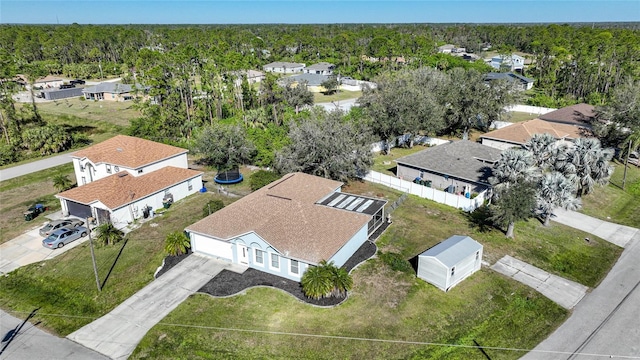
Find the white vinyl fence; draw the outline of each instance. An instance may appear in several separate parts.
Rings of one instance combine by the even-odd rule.
[[[506,112],[523,112],[531,114],[535,114],[540,115],[548,113],[557,110],[556,108],[550,108],[540,107],[525,105],[517,104],[519,105],[516,105],[505,107]]]
[[[487,195],[487,191],[482,192],[472,199],[467,198],[461,195],[453,194],[418,184],[374,171],[370,171],[363,179],[371,182],[380,184],[414,195],[466,211],[471,212],[483,204]]]
[[[428,145],[431,146],[439,145],[448,143],[451,141],[425,136],[416,136],[414,139],[414,144]],[[396,141],[389,141],[389,148],[394,148],[398,144],[404,144],[408,140],[410,135],[409,134],[397,137]],[[380,142],[373,143],[371,147],[371,152],[379,152],[383,151],[384,147],[384,141],[378,141]]]

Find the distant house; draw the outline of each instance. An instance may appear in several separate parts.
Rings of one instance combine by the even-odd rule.
[[[567,124],[590,128],[592,123],[595,119],[596,115],[594,106],[583,103],[569,106],[538,116],[542,120],[562,124]]]
[[[265,74],[263,72],[249,69],[250,70],[235,71],[231,73],[235,79],[236,85],[240,85],[242,82],[242,77],[246,77],[248,84],[252,84],[259,83],[265,78]]]
[[[499,80],[504,80],[516,83],[518,88],[522,90],[528,90],[532,88],[534,83],[534,80],[523,76],[519,74],[511,72],[504,73],[496,72],[492,72],[485,75],[484,80],[488,82]]]
[[[79,97],[83,95],[82,88],[77,88],[74,87],[70,88],[63,89],[57,88],[49,88],[40,90],[41,97],[47,100],[57,100],[67,98],[75,97]]]
[[[335,65],[330,63],[324,62],[319,62],[321,63],[314,64],[310,66],[303,69],[303,72],[309,74],[331,75],[332,75],[334,70],[335,70]]]
[[[263,66],[263,70],[267,72],[281,73],[285,74],[290,73],[298,73],[303,72],[304,68],[305,68],[305,64],[300,63],[280,62],[273,62]]]
[[[456,48],[456,46],[451,44],[444,44],[446,45],[439,46],[438,49],[438,53],[440,53],[451,54]]]
[[[326,90],[320,85],[325,81],[327,81],[330,77],[329,75],[325,75],[312,73],[303,73],[305,74],[294,75],[281,80],[283,84],[289,83],[295,86],[299,84],[306,83],[307,89],[311,92],[321,92]]]
[[[516,54],[509,55],[497,55],[491,58],[489,65],[496,69],[506,69],[510,71],[523,71],[524,67],[525,58]]]
[[[78,186],[55,196],[60,200],[63,214],[84,218],[93,216],[100,223],[111,222],[120,228],[142,216],[149,215],[149,210],[163,207],[163,200],[177,201],[202,189],[202,172],[188,169],[187,158],[188,150],[143,139],[122,135],[118,135],[108,140],[73,153],[72,158]]]
[[[33,87],[36,88],[43,88],[41,89],[50,88],[59,88],[62,84],[63,86],[64,82],[63,79],[53,76],[50,75],[43,78],[39,78],[33,83]]]
[[[468,236],[454,235],[422,253],[418,257],[418,263],[417,276],[446,292],[466,278],[470,276],[481,268],[481,264],[483,252],[483,246]]]
[[[493,164],[500,158],[501,150],[466,140],[461,140],[431,147],[416,153],[402,157],[396,160],[398,177],[409,181],[419,178],[424,181],[430,181],[431,186],[438,189],[443,189],[451,193],[464,194],[474,192],[479,193],[490,187],[488,179],[492,174]]]
[[[94,86],[90,86],[83,89],[84,97],[88,100],[124,101],[132,100],[134,96],[133,91],[133,85],[108,82],[103,82]],[[136,88],[145,90],[140,85],[136,85]]]
[[[523,145],[536,134],[542,134],[546,133],[551,135],[558,140],[567,140],[571,141],[581,137],[586,137],[590,135],[589,130],[583,127],[572,125],[551,122],[539,119],[534,119],[527,121],[513,124],[484,134],[480,136],[480,140],[483,145],[502,150],[514,147],[519,147]]]
[[[238,200],[226,207],[185,228],[190,237],[192,250],[197,253],[218,258],[296,281],[300,281],[304,273],[309,267],[318,265],[322,259],[341,267],[362,246],[385,221],[384,210],[385,200],[340,192],[342,183],[302,173],[292,173]]]

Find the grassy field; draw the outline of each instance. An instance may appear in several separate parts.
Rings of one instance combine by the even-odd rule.
[[[267,288],[248,289],[243,295],[226,298],[214,298],[200,294],[191,297],[148,333],[133,354],[132,359],[159,359],[180,358],[213,359],[311,358],[316,359],[356,358],[387,359],[417,358],[484,359],[484,355],[474,348],[368,341],[362,339],[380,339],[473,346],[474,340],[485,346],[529,349],[533,347],[564,321],[568,312],[533,290],[485,268],[446,293],[416,278],[414,273],[394,271],[378,257],[353,270],[354,288],[346,302],[334,308],[319,308],[303,304],[281,291]],[[381,251],[400,253],[407,260],[453,234],[469,234],[485,245],[485,261],[492,262],[507,253],[555,273],[591,286],[598,284],[620,254],[621,249],[599,239],[590,243],[584,243],[584,233],[555,224],[547,229],[535,221],[517,224],[515,240],[507,240],[502,232],[491,229],[482,231],[470,224],[474,222],[460,211],[414,197],[410,198],[394,212],[394,223],[378,242]],[[351,183],[343,189],[347,192],[396,198],[400,193],[367,183]],[[521,357],[523,352],[487,350],[491,358],[512,359]],[[358,339],[332,338],[323,336],[345,337]]]
[[[404,156],[423,150],[427,148],[427,146],[417,145],[412,148],[401,148],[403,147],[392,148],[392,149],[389,155],[379,154],[374,157],[374,163],[372,167],[372,170],[383,173],[389,175],[395,176],[396,166],[395,160]]]
[[[330,95],[325,95],[321,93],[313,93],[314,97],[314,103],[322,103],[334,101],[340,101],[350,99],[358,98],[362,96],[362,91],[342,91],[342,90]]]
[[[0,241],[1,244],[32,228],[40,227],[48,220],[44,216],[46,213],[39,216],[33,220],[28,222],[24,220],[23,213],[30,206],[36,203],[41,203],[49,208],[49,212],[60,210],[60,202],[53,196],[58,192],[53,186],[52,178],[57,175],[68,175],[74,184],[75,181],[72,164],[66,164],[27,175],[7,180],[0,182],[0,196],[2,200],[0,204]]]
[[[604,187],[596,187],[595,191],[591,194],[587,195],[582,198],[583,206],[582,213],[602,219],[634,227],[640,227],[640,168],[633,166],[627,167],[627,178],[624,192],[622,189],[622,182],[624,171],[624,166],[620,164],[615,164],[615,170],[609,184]]]
[[[102,101],[80,100],[80,98],[71,98],[47,102],[37,103],[38,108],[43,115],[49,115],[61,117],[80,117],[92,123],[99,123],[103,122],[123,127],[129,126],[129,121],[134,118],[142,116],[140,112],[134,108],[134,103],[131,101],[124,102]]]
[[[533,114],[522,112],[510,112],[508,116],[505,116],[504,121],[513,122],[513,123],[522,122],[534,119],[538,117],[538,115],[537,114]]]

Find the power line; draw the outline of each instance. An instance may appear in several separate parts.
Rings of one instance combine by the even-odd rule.
[[[499,351],[530,352],[548,354],[571,355],[580,356],[603,357],[608,358],[612,357],[624,359],[640,359],[640,356],[603,354],[593,353],[576,353],[568,351],[542,350],[505,347],[468,345],[419,341],[384,339],[331,335],[300,333],[284,332],[263,330],[234,328],[184,324],[164,322],[160,321],[157,325],[172,327],[178,327],[199,329],[220,331],[254,333],[261,334],[299,337],[320,338],[353,341],[361,341],[407,345],[433,346],[494,350]],[[75,318],[96,319],[95,317],[58,314],[38,313],[39,316],[49,316]],[[127,343],[106,340],[101,338],[102,341],[117,344],[131,344]],[[29,313],[24,311],[16,311],[16,313]]]

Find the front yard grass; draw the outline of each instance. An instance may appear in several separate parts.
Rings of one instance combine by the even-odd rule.
[[[330,95],[326,95],[322,93],[318,93],[314,92],[313,94],[314,98],[314,103],[323,103],[335,101],[341,101],[351,99],[356,99],[362,96],[362,91],[350,91],[340,90]]]
[[[603,187],[597,187],[592,193],[582,197],[582,201],[583,205],[582,212],[586,214],[600,219],[634,227],[640,227],[640,168],[630,165],[627,169],[627,177],[625,190],[622,190],[622,182],[624,171],[624,166],[616,162],[614,172],[609,184]]]
[[[476,348],[368,341],[362,339],[378,339],[473,346],[475,341],[484,346],[531,349],[565,320],[569,313],[534,290],[485,268],[446,293],[416,278],[415,273],[394,271],[379,258],[373,258],[353,271],[354,287],[345,303],[333,308],[320,308],[304,304],[281,291],[269,288],[255,288],[230,298],[213,298],[207,295],[197,294],[189,298],[147,334],[133,354],[132,359],[207,358],[311,358],[315,359],[360,358],[383,359],[418,358],[479,359],[485,358]],[[536,220],[516,224],[516,240],[506,239],[501,231],[493,229],[481,230],[473,226],[465,213],[430,201],[411,196],[393,213],[393,223],[377,243],[381,252],[398,252],[406,261],[453,234],[468,234],[485,246],[485,261],[492,263],[507,253],[551,272],[590,286],[596,286],[606,274],[621,252],[620,248],[592,236],[589,243],[584,241],[585,233],[556,224],[546,229]],[[379,185],[356,182],[344,187],[342,191],[371,196],[385,196],[392,203],[401,193]],[[494,358],[516,359],[523,355],[521,351],[487,350],[488,355]],[[359,338],[355,339],[316,337],[312,335]]]
[[[109,123],[121,127],[128,127],[130,120],[141,116],[140,111],[136,110],[132,101],[119,102],[113,101],[102,101],[82,100],[78,97],[58,100],[54,101],[37,103],[38,110],[44,115],[49,115],[61,117],[82,118],[85,123]]]
[[[202,218],[202,209],[209,200],[219,198],[227,204],[237,198],[221,196],[214,191],[204,193],[197,193],[172,205],[170,209],[127,235],[126,245],[122,242],[113,246],[98,246],[95,250],[100,278],[102,283],[113,267],[102,291],[97,291],[88,242],[52,259],[20,268],[0,278],[0,307],[13,313],[20,317],[36,308],[40,308],[36,321],[41,321],[43,327],[61,336],[65,336],[108,312],[153,280],[153,274],[161,264],[164,256],[164,241],[168,233],[180,230]]]

